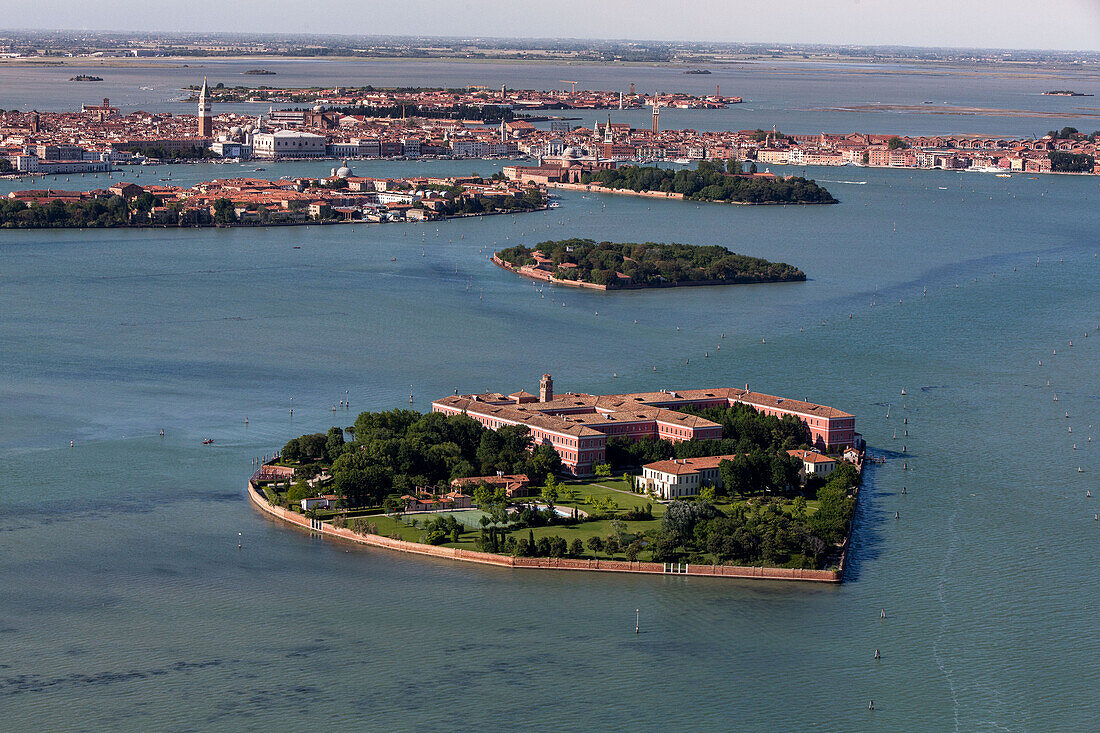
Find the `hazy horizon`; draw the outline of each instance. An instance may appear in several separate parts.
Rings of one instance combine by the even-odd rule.
[[[238,0],[227,15],[226,3],[201,0],[167,6],[136,0],[9,0],[6,14],[11,30],[55,30],[97,32],[248,33],[455,38],[617,40],[621,41],[888,46],[1005,50],[1100,51],[1100,3],[1095,0],[1047,0],[1038,13],[1032,0],[922,0],[919,5],[904,0],[843,0],[825,4],[811,0],[680,0],[642,9],[629,0],[562,0],[550,6],[532,7],[502,0],[423,0],[413,5],[371,5],[369,15],[344,2],[317,2],[306,5],[285,0]],[[236,28],[216,27],[228,16]]]

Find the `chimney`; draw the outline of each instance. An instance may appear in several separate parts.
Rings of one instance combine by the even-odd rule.
[[[547,402],[552,401],[554,397],[553,388],[553,382],[550,374],[545,374],[541,376],[540,385],[540,402]]]

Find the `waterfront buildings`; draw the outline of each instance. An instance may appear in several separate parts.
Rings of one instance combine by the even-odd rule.
[[[223,199],[231,202],[236,220],[242,223],[271,224],[290,224],[318,220],[385,222],[440,219],[457,210],[491,211],[501,209],[516,210],[516,201],[538,186],[517,184],[505,181],[484,181],[477,177],[366,178],[358,176],[345,164],[324,180],[306,178],[273,180],[253,178],[218,179],[199,183],[189,188],[160,184],[140,184],[133,182],[116,182],[108,188],[88,191],[72,191],[53,189],[29,189],[10,192],[6,198],[33,206],[101,199],[117,196],[130,200],[148,192],[156,201],[147,219],[131,219],[136,223],[172,226],[199,226],[212,224],[216,202]]]
[[[660,439],[673,441],[718,439],[722,437],[722,425],[679,411],[684,407],[703,408],[743,404],[765,414],[778,417],[795,416],[806,425],[814,445],[823,451],[838,451],[859,442],[852,415],[831,407],[754,392],[738,388],[701,389],[605,395],[600,396],[583,393],[554,394],[552,377],[547,374],[542,377],[539,397],[523,391],[510,394],[488,393],[449,396],[431,403],[433,411],[448,414],[465,414],[492,430],[511,425],[522,425],[529,428],[534,445],[551,445],[560,456],[564,469],[573,475],[590,475],[595,465],[606,461],[606,445],[608,437],[623,437],[635,440]]]
[[[703,131],[659,128],[658,117],[661,107],[723,106],[740,100],[716,94],[707,98],[663,92],[660,98],[633,93],[623,96],[623,108],[653,107],[653,124],[642,129],[609,119],[584,128],[562,120],[547,120],[543,126],[521,117],[490,125],[476,120],[422,117],[371,116],[371,111],[407,104],[405,93],[378,91],[347,98],[333,90],[309,110],[268,110],[266,114],[248,115],[234,112],[212,113],[211,102],[228,91],[209,87],[205,82],[198,92],[198,115],[122,111],[105,98],[101,104],[84,104],[80,112],[0,112],[0,153],[21,173],[79,172],[74,162],[109,163],[141,162],[145,156],[194,157],[198,154],[237,158],[495,157],[529,156],[540,160],[536,166],[517,167],[508,172],[518,180],[577,182],[584,172],[617,163],[663,160],[682,162],[735,159],[761,165],[858,165],[878,167],[969,169],[1042,173],[1069,170],[1082,173],[1100,173],[1095,136],[1067,132],[1034,139],[999,138],[973,135],[909,136],[857,134],[785,134],[776,130]],[[559,108],[615,108],[619,93],[505,91],[504,101],[478,93],[429,90],[415,93],[416,104],[440,111],[490,105],[518,109]],[[66,166],[41,165],[37,147],[66,148]],[[297,101],[290,89],[285,96],[266,97],[265,101]],[[1069,167],[1065,154],[1079,157]]]

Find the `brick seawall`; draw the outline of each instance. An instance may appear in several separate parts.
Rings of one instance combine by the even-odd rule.
[[[652,563],[609,560],[566,558],[537,558],[517,557],[409,542],[371,534],[361,535],[344,528],[338,528],[271,504],[253,482],[249,481],[247,490],[251,502],[260,510],[270,516],[311,532],[330,537],[395,551],[461,561],[515,568],[678,575],[730,578],[784,580],[836,583],[842,582],[843,570],[816,570],[715,565],[695,565],[676,563]]]

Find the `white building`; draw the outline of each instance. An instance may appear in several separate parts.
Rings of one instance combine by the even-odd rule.
[[[315,509],[335,509],[338,501],[338,497],[334,495],[324,495],[302,499],[300,503],[303,510],[307,511]]]
[[[326,140],[324,136],[303,132],[287,130],[280,130],[272,133],[262,132],[256,133],[252,136],[253,156],[257,158],[267,159],[288,158],[309,158],[324,157],[326,153]]]
[[[734,460],[734,454],[709,457],[664,460],[645,465],[641,476],[636,479],[637,488],[642,491],[651,492],[661,499],[672,499],[696,495],[705,486],[722,487],[722,480],[718,465],[724,460]]]

